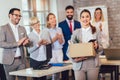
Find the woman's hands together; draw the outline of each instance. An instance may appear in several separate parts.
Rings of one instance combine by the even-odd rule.
[[[79,62],[87,59],[87,57],[74,57],[76,58],[72,58],[75,62]]]

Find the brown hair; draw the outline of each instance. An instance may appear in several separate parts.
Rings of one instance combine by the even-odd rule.
[[[47,28],[50,28],[50,23],[48,23],[49,19],[50,14],[51,15],[56,16],[52,13],[50,13],[48,14],[46,20],[47,18]]]
[[[90,16],[91,19],[91,14],[89,10],[85,9],[81,11],[80,16],[81,18],[82,13],[87,12]],[[96,28],[92,25],[91,24],[90,22],[89,24],[92,30],[92,34],[94,34],[96,32]]]

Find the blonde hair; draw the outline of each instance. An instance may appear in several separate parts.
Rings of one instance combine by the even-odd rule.
[[[100,19],[103,23],[104,22],[104,18],[103,14],[102,9],[98,7],[97,9],[96,7],[94,14],[94,18],[93,22],[96,22],[95,16],[95,12],[98,10],[102,11],[101,12],[101,16]]]
[[[31,26],[39,22],[39,19],[36,17],[31,17],[30,20],[30,24]]]

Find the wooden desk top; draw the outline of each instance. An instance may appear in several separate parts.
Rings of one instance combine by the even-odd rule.
[[[17,71],[10,72],[9,74],[12,75],[19,76],[17,75],[21,76],[34,77],[39,77],[48,75],[53,74],[58,72],[62,72],[63,71],[72,69],[72,64],[70,64],[70,61],[68,61],[64,63],[69,63],[67,65],[60,67],[57,66],[49,68],[50,69],[42,70],[33,70],[29,68]],[[100,55],[100,61],[102,65],[120,65],[120,60],[108,60],[104,57],[103,56],[101,57]]]
[[[107,60],[105,56],[100,56],[100,61],[102,65],[120,65],[120,60]]]
[[[17,75],[21,76],[34,77],[39,77],[48,75],[53,74],[58,72],[62,72],[63,71],[72,69],[72,64],[67,64],[69,65],[61,66],[63,67],[59,66],[61,67],[55,66],[45,70],[34,70],[30,68],[25,69],[17,71],[14,71],[9,73],[10,75],[14,75],[17,76]]]

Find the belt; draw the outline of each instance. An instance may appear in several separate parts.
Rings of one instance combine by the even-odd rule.
[[[21,59],[21,56],[17,56],[19,57],[14,57],[14,59]]]

